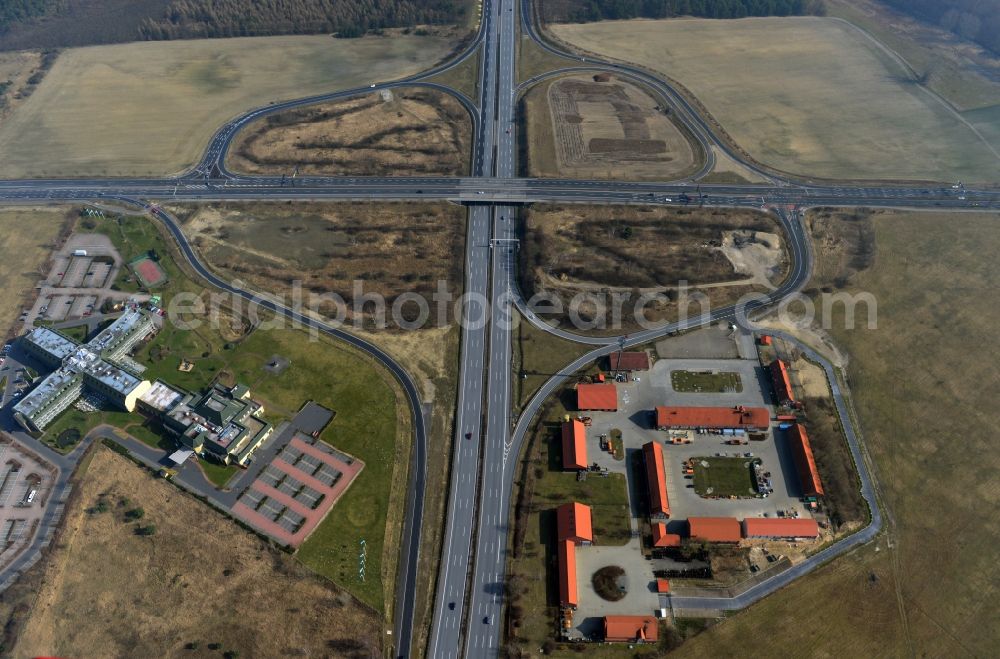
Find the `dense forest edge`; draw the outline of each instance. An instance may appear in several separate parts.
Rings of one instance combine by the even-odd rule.
[[[546,22],[585,22],[637,18],[667,18],[683,16],[724,19],[757,16],[825,15],[826,9],[824,0],[542,0],[542,17]]]
[[[391,28],[416,28],[420,26],[469,25],[472,0],[256,0],[249,2],[240,0],[0,0],[0,50],[71,47],[128,41],[300,34],[331,34],[343,38],[357,37]]]
[[[710,18],[737,18],[760,16],[826,15],[825,0],[540,0],[542,19],[549,22],[589,22],[593,21],[638,18],[668,18],[682,16]],[[877,0],[884,5],[917,19],[940,27],[962,38],[976,43],[995,54],[1000,55],[1000,0]]]

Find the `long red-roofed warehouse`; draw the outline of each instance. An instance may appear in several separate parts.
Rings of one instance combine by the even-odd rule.
[[[592,520],[592,512],[590,507],[577,502],[570,502],[557,507],[557,537],[558,541],[570,540],[577,544],[592,543],[593,539]]]
[[[618,411],[617,389],[614,383],[589,384],[585,383],[577,385],[577,401],[578,409],[582,411]]]
[[[787,403],[793,403],[795,400],[787,368],[784,362],[780,359],[775,359],[769,366],[776,401],[779,405],[783,405]]]
[[[817,522],[811,518],[746,518],[743,523],[745,538],[765,538],[788,539],[804,538],[813,539],[817,538],[819,534],[819,528]]]
[[[581,421],[575,419],[562,424],[562,456],[563,468],[567,470],[575,470],[586,469],[588,460],[586,444],[586,428]]]
[[[731,429],[764,430],[769,426],[770,416],[767,409],[741,406],[729,407],[679,407],[659,406],[655,408],[656,426],[659,430],[704,428],[709,429]]]
[[[719,517],[690,517],[688,521],[689,531],[689,537],[693,540],[722,543],[738,543],[742,538],[742,529],[739,520],[735,518]]]
[[[576,557],[576,546],[572,540],[558,541],[558,548],[559,594],[560,606],[576,608],[579,604],[577,584]]]
[[[808,436],[801,424],[794,424],[788,431],[789,442],[800,480],[803,496],[823,496],[824,492],[822,484],[813,454]]]
[[[670,517],[670,508],[666,488],[666,480],[662,446],[655,442],[647,442],[642,448],[646,471],[648,494],[649,513],[651,517]]]
[[[654,643],[658,641],[658,622],[654,616],[638,616],[617,615],[604,617],[604,639],[608,642],[621,642]]]

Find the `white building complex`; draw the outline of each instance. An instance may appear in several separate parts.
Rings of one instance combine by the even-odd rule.
[[[55,330],[43,327],[36,328],[20,339],[25,351],[55,370],[13,408],[15,419],[29,432],[40,432],[87,390],[94,392],[121,409],[131,412],[135,409],[137,399],[151,387],[151,383],[129,370],[127,355],[132,348],[154,330],[152,319],[144,310],[129,310],[86,344],[82,345]]]

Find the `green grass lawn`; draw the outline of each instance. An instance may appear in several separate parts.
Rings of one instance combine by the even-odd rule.
[[[378,610],[384,610],[383,554],[388,526],[393,539],[387,551],[395,553],[396,523],[400,517],[390,503],[393,487],[404,487],[405,479],[395,467],[406,455],[408,442],[397,442],[397,413],[396,394],[389,376],[367,359],[328,340],[310,344],[306,333],[290,330],[254,333],[237,353],[247,364],[233,369],[238,372],[262,371],[266,356],[277,353],[291,360],[291,366],[277,377],[260,375],[252,388],[269,409],[296,410],[308,397],[335,411],[336,415],[321,437],[324,441],[364,461],[364,469],[323,522],[299,549],[298,557],[305,565],[349,589],[355,595]],[[367,546],[366,579],[362,583],[358,577],[358,552],[362,538]]]
[[[701,392],[710,393],[741,393],[743,388],[740,373],[677,370],[671,372],[671,385],[675,391],[685,393],[697,393]]]
[[[57,440],[63,432],[69,429],[78,429],[81,438],[102,422],[103,417],[101,412],[87,413],[81,412],[72,406],[56,418],[46,429],[40,440],[49,447],[61,453],[68,453],[75,447],[76,443],[60,446]]]
[[[81,343],[85,342],[87,337],[87,325],[77,325],[77,326],[60,329],[59,332]]]
[[[514,399],[518,410],[527,403],[535,392],[553,375],[559,372],[561,368],[588,351],[590,347],[568,342],[538,328],[520,316],[513,341]]]
[[[694,477],[694,490],[701,496],[723,497],[734,496],[743,497],[754,496],[756,492],[750,466],[751,458],[709,457],[695,458]],[[707,467],[702,463],[707,463]]]
[[[222,489],[226,484],[237,472],[241,471],[240,467],[233,465],[222,465],[207,459],[199,459],[199,465],[208,480],[217,488]]]

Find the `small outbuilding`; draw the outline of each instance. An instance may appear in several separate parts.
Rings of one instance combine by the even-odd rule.
[[[616,615],[604,617],[604,640],[608,642],[653,643],[658,642],[658,623],[656,618],[652,616],[638,616]]]
[[[618,404],[617,389],[614,383],[590,384],[586,383],[577,385],[577,406],[580,411],[607,411],[614,412],[618,410]]]

